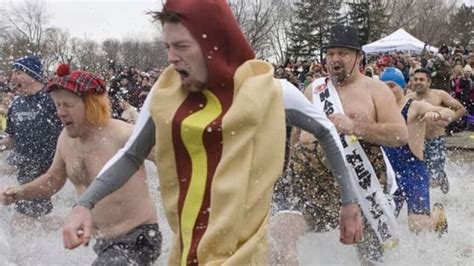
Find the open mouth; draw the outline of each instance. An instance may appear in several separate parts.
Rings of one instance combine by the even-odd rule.
[[[63,122],[64,126],[68,127],[69,126],[73,124],[72,122]]]
[[[187,71],[180,69],[176,69],[177,73],[178,72],[182,79],[185,79],[189,77],[189,73]]]
[[[339,71],[343,68],[340,66],[334,66],[331,68],[335,71]]]

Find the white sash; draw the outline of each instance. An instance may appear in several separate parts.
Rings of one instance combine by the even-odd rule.
[[[360,206],[364,215],[373,229],[385,249],[389,249],[395,246],[398,242],[398,234],[396,228],[396,222],[394,214],[394,205],[389,196],[384,193],[376,174],[366,154],[358,140],[353,136],[347,136],[341,134],[341,138],[347,163],[351,166],[353,176],[352,183],[355,188],[355,193],[358,198]],[[341,102],[337,92],[331,82],[323,77],[314,81],[312,85],[313,93],[313,104],[321,107],[327,115],[338,113],[344,114]],[[384,159],[387,167],[389,183],[393,184],[390,192],[396,190],[395,174],[384,153]]]

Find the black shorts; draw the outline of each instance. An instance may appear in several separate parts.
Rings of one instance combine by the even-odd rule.
[[[162,236],[158,224],[148,224],[144,225],[141,225],[131,230],[127,233],[123,235],[108,239],[97,239],[93,247],[94,250],[98,257],[93,263],[92,266],[113,265],[151,265],[159,256],[161,252]]]

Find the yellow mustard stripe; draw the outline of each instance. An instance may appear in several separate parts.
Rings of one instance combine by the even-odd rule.
[[[204,197],[208,171],[207,160],[207,156],[203,141],[203,135],[207,126],[221,114],[222,108],[218,99],[210,90],[204,90],[203,93],[207,99],[207,103],[204,108],[183,120],[181,127],[181,138],[190,156],[192,166],[191,179],[183,207],[181,219],[181,235],[183,243],[183,250],[181,260],[181,265],[186,265],[187,259],[190,249],[193,231]]]

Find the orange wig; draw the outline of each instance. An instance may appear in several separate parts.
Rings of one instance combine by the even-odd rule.
[[[107,93],[98,94],[92,93],[88,93],[82,97],[85,104],[85,110],[86,120],[93,125],[98,126],[103,126],[111,117],[111,104],[109,99]]]

